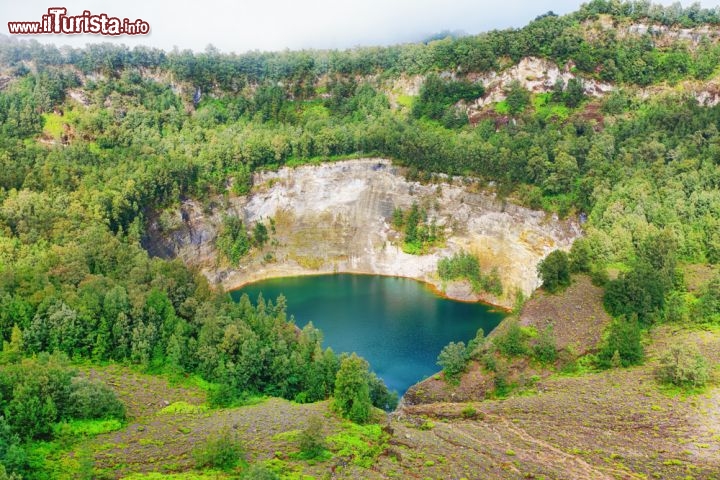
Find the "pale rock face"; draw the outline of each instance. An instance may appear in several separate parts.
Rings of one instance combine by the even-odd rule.
[[[534,93],[543,93],[550,92],[558,79],[562,79],[566,85],[568,80],[576,77],[571,71],[573,65],[567,64],[561,68],[553,62],[543,59],[532,57],[522,58],[518,64],[500,73],[492,72],[477,76],[475,81],[484,83],[487,93],[468,107],[470,111],[478,110],[488,105],[502,101],[506,98],[505,89],[514,81],[518,81],[525,88]],[[612,85],[604,83],[591,79],[583,79],[585,93],[592,96],[601,97],[614,89]]]
[[[147,248],[154,254],[179,257],[189,264],[199,267],[209,280],[229,290],[259,279],[281,276],[340,272],[365,273],[410,277],[430,283],[439,289],[447,288],[446,295],[465,300],[479,300],[478,296],[459,285],[443,285],[436,274],[438,260],[463,250],[477,254],[484,272],[498,267],[506,294],[499,298],[483,297],[486,301],[507,307],[512,306],[517,290],[528,296],[539,284],[536,269],[538,262],[554,249],[568,249],[581,232],[576,221],[562,221],[544,213],[496,201],[492,195],[468,191],[459,179],[454,179],[453,184],[427,185],[407,181],[390,161],[382,159],[362,159],[255,174],[253,191],[249,196],[233,198],[206,214],[194,200],[185,201],[182,206],[182,225],[169,232],[162,232],[156,221],[151,224]],[[273,244],[244,258],[239,266],[231,266],[217,256],[215,240],[223,215],[237,215],[249,226],[260,220],[274,219],[276,232],[272,236]],[[408,255],[399,248],[399,235],[391,226],[392,213],[395,207],[409,209],[416,201],[445,232],[446,244],[425,255]],[[266,262],[263,258],[270,251],[275,261]]]

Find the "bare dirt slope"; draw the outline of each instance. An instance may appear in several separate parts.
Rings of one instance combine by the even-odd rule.
[[[713,366],[720,362],[720,338],[714,332],[684,331],[662,326],[654,332],[646,364],[636,368],[615,370],[575,377],[555,377],[541,381],[534,395],[468,404],[434,404],[406,407],[394,422],[396,447],[403,462],[383,465],[398,472],[402,478],[468,478],[499,479],[532,478],[563,479],[716,479],[720,477],[720,387],[709,387],[704,393],[686,396],[660,387],[652,376],[657,356],[671,343],[695,343]],[[477,411],[477,419],[464,418],[463,411],[470,405]]]
[[[330,411],[328,401],[305,406],[273,398],[252,406],[212,411],[164,412],[151,399],[186,398],[189,404],[202,405],[203,393],[191,387],[174,387],[119,367],[109,373],[99,368],[95,373],[110,383],[124,400],[140,398],[147,403],[125,429],[92,438],[79,448],[91,451],[97,471],[105,473],[104,478],[118,478],[134,472],[192,472],[192,449],[212,433],[227,427],[237,434],[247,453],[247,460],[280,468],[283,478],[442,479],[646,479],[683,479],[710,480],[720,478],[720,388],[715,381],[702,393],[686,395],[659,386],[652,375],[659,354],[673,343],[695,343],[712,366],[720,363],[720,336],[717,331],[690,331],[664,326],[653,330],[647,352],[649,357],[643,366],[568,377],[554,376],[539,381],[534,391],[505,399],[465,403],[438,403],[404,407],[389,417],[385,429],[387,436],[364,468],[337,449],[329,460],[309,462],[291,457],[297,450],[296,436],[311,415],[321,415],[326,437],[351,430]],[[352,448],[361,450],[373,443],[358,439]],[[215,478],[233,478],[219,473]]]
[[[528,296],[539,284],[536,268],[538,262],[551,251],[558,248],[567,249],[580,234],[579,226],[574,221],[561,221],[551,215],[498,201],[491,194],[479,193],[478,184],[457,178],[450,183],[426,185],[406,180],[399,168],[382,159],[364,159],[301,167],[257,174],[250,196],[232,197],[208,210],[192,200],[185,201],[179,210],[171,212],[171,226],[164,225],[159,221],[151,222],[147,246],[152,253],[168,256],[178,256],[188,263],[199,267],[211,281],[232,289],[247,283],[270,277],[337,272],[378,274],[409,277],[432,283],[440,289],[445,289],[435,274],[438,260],[462,249],[477,254],[484,269],[498,268],[505,292],[502,298],[485,298],[492,303],[507,307],[512,306],[518,289]],[[271,242],[261,251],[255,251],[234,267],[218,256],[214,242],[224,215],[237,215],[249,226],[272,218],[275,224]],[[410,255],[401,251],[399,234],[390,227],[394,207],[407,209],[418,202],[445,232],[446,245],[425,255]],[[479,300],[478,295],[452,284],[447,293],[465,300]]]
[[[576,274],[570,287],[558,294],[552,294],[539,290],[525,303],[519,316],[519,324],[524,327],[531,327],[538,333],[551,324],[557,348],[564,351],[573,358],[595,350],[600,342],[603,332],[610,322],[610,317],[604,309],[602,300],[603,292],[602,288],[592,285],[589,276]],[[406,404],[416,404],[442,402],[463,402],[483,400],[494,389],[494,377],[484,369],[475,361],[471,361],[469,366],[457,385],[449,384],[441,374],[429,378],[411,387],[405,395],[404,400]],[[546,377],[551,374],[551,370],[532,363],[525,357],[517,357],[509,365],[508,373],[510,381],[522,386],[527,383],[533,376]],[[504,321],[490,333],[489,337],[503,334],[510,322]]]

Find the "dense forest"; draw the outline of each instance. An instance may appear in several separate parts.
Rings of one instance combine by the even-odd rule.
[[[148,216],[191,196],[209,204],[219,196],[245,194],[252,188],[252,172],[287,165],[364,155],[387,157],[406,167],[410,179],[438,182],[437,172],[479,178],[505,200],[585,219],[585,237],[569,255],[575,272],[589,272],[607,287],[606,304],[611,314],[647,325],[660,321],[720,321],[720,291],[717,280],[695,298],[685,295],[676,263],[720,263],[720,105],[703,106],[682,85],[713,79],[720,61],[720,45],[712,34],[693,41],[661,41],[661,28],[719,27],[720,9],[662,7],[642,1],[593,0],[571,15],[542,15],[523,28],[405,45],[337,51],[224,54],[209,46],[203,54],[103,44],[74,49],[1,38],[0,49],[0,333],[4,342],[0,372],[0,456],[8,471],[33,476],[21,444],[29,439],[53,437],[48,425],[66,418],[124,417],[113,396],[98,386],[73,380],[72,362],[122,362],[157,373],[196,374],[215,384],[213,402],[226,406],[258,392],[308,403],[334,396],[339,372],[353,368],[362,402],[389,408],[396,400],[361,360],[322,349],[322,334],[310,326],[301,331],[285,317],[285,298],[234,302],[180,262],[150,258],[141,245]],[[530,55],[572,67],[575,78],[544,93],[530,92],[516,82],[506,87],[506,99],[488,109],[478,122],[469,122],[466,106],[486,92],[473,74],[504,70]],[[265,234],[235,221],[225,239],[228,255],[235,263]],[[419,93],[407,100],[387,89],[394,80],[416,75],[425,79]],[[416,242],[418,219],[400,212],[398,221],[419,251],[432,244],[431,233]],[[583,81],[611,82],[615,90],[599,99],[585,93]],[[637,36],[619,33],[637,21],[658,27]],[[343,412],[363,421],[368,412],[353,410],[351,397]],[[101,398],[106,411],[98,412],[87,398]],[[614,28],[589,29],[609,18]],[[621,271],[617,279],[607,280],[608,267]],[[449,276],[475,275],[474,271],[457,273],[446,264]],[[38,391],[36,403],[19,402]],[[36,371],[48,371],[41,382]]]

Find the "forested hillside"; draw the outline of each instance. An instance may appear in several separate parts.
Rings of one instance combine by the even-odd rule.
[[[358,377],[360,401],[385,408],[396,401],[363,361],[322,349],[320,331],[287,323],[283,298],[235,303],[180,262],[151,258],[141,246],[148,218],[190,197],[209,205],[219,197],[251,192],[254,171],[359,156],[386,157],[407,168],[408,179],[431,183],[439,173],[474,177],[503,200],[584,220],[584,237],[572,250],[573,271],[591,273],[599,285],[607,282],[606,305],[612,315],[648,326],[661,321],[720,323],[720,291],[717,279],[689,294],[676,264],[718,264],[720,256],[720,9],[659,7],[643,1],[624,2],[593,0],[574,13],[560,17],[549,12],[522,28],[397,46],[334,51],[227,54],[208,47],[203,54],[101,44],[78,50],[0,38],[0,333],[4,342],[0,372],[0,458],[8,471],[34,478],[33,458],[22,452],[28,442],[58,436],[49,429],[27,429],[28,422],[48,425],[73,418],[122,417],[113,396],[106,394],[107,414],[71,404],[84,391],[100,387],[72,384],[71,362],[121,362],[155,373],[198,377],[213,383],[211,401],[225,406],[260,393],[308,403],[336,395],[336,376],[345,369]],[[499,100],[486,103],[488,74],[504,74],[529,56],[549,62],[565,73],[549,84],[529,89],[525,78],[494,86]],[[228,257],[237,264],[246,252],[267,240],[267,228],[235,222],[224,232]],[[48,374],[42,383],[31,375],[30,355]],[[348,406],[343,413],[361,421],[370,415]],[[43,400],[22,404],[16,400],[32,390]],[[606,93],[590,87],[601,83],[611,87]]]

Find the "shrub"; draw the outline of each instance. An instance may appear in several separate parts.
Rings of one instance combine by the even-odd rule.
[[[324,441],[322,420],[319,416],[315,415],[311,416],[306,427],[301,433],[299,437],[299,448],[304,459],[312,459],[321,456],[325,450],[325,445]]]
[[[580,238],[574,242],[571,248],[569,256],[569,263],[570,271],[574,273],[587,273],[591,271],[591,261],[592,253],[589,242],[585,238]]]
[[[554,363],[557,359],[557,347],[552,325],[549,325],[539,333],[537,341],[533,347],[533,351],[536,359],[541,363],[546,364]]]
[[[108,418],[125,419],[125,406],[111,389],[104,384],[86,379],[78,379],[74,381],[73,388],[69,398],[69,413],[75,418],[91,419]]]
[[[550,293],[554,293],[562,290],[566,287],[570,285],[570,270],[568,256],[564,251],[559,250],[555,250],[548,255],[545,259],[540,262],[537,268],[540,277],[544,288]]]
[[[466,351],[468,357],[473,358],[477,358],[484,349],[486,342],[483,329],[479,328],[476,333],[476,337],[468,342]]]
[[[454,378],[464,371],[467,363],[466,348],[464,342],[451,342],[443,348],[438,356],[437,364],[443,368],[443,371],[448,378]]]
[[[674,345],[661,356],[659,365],[655,371],[656,377],[661,383],[672,384],[680,387],[691,388],[704,386],[708,380],[708,366],[706,360],[699,352],[695,346],[687,345]]]
[[[641,329],[635,316],[626,321],[625,317],[621,317],[610,324],[608,335],[598,355],[599,365],[604,368],[610,367],[619,360],[620,366],[627,367],[640,363],[644,357],[644,351],[641,342]]]
[[[476,409],[471,406],[466,406],[461,412],[461,416],[466,419],[472,419],[476,418],[478,414],[477,413]]]
[[[259,464],[254,464],[244,471],[240,478],[242,480],[281,480],[278,474],[264,466]]]
[[[195,448],[192,453],[197,468],[214,468],[228,470],[233,468],[239,464],[244,452],[237,438],[226,429],[215,435],[208,437],[205,442]]]
[[[528,353],[527,340],[527,334],[520,326],[518,321],[513,321],[509,323],[505,332],[497,336],[493,340],[493,342],[499,351],[504,355],[510,357],[524,355]]]

